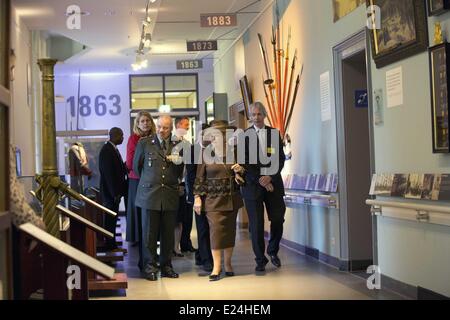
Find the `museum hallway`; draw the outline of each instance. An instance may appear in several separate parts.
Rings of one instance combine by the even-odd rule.
[[[398,300],[406,298],[387,290],[371,290],[367,289],[365,280],[361,277],[347,272],[343,272],[319,262],[313,258],[292,251],[281,246],[279,255],[283,266],[278,270],[269,262],[266,267],[266,276],[255,276],[252,249],[247,230],[240,229],[237,234],[235,251],[233,255],[234,277],[224,277],[216,282],[208,282],[208,274],[195,264],[194,254],[185,254],[184,258],[173,258],[174,270],[180,274],[180,279],[159,278],[155,283],[141,278],[137,265],[138,257],[137,247],[130,247],[126,241],[123,246],[128,248],[128,253],[123,261],[115,265],[119,272],[126,272],[128,277],[128,287],[126,291],[100,292],[90,299],[139,300],[320,300]],[[121,217],[121,229],[125,230],[125,218]],[[196,248],[196,240],[193,236],[192,241]],[[194,228],[192,235],[196,234],[194,222]],[[121,236],[125,240],[125,233]]]

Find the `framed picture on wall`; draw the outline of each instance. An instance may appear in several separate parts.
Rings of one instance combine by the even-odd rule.
[[[450,51],[450,43],[444,43],[439,45],[429,48],[430,77],[431,87],[431,100],[432,130],[433,153],[450,153],[449,113],[450,99],[448,87],[450,80],[450,61],[449,57]]]
[[[444,13],[448,10],[450,9],[450,0],[427,0],[428,10],[428,15],[431,16],[436,16]]]
[[[367,6],[378,6],[381,11],[381,29],[376,29],[370,30],[373,57],[377,67],[380,68],[422,52],[427,50],[428,46],[428,38],[426,8],[425,1],[421,0],[410,0],[406,1],[390,0],[367,0]]]
[[[253,102],[252,95],[246,75],[239,80],[241,92],[244,104],[244,112],[247,119],[249,119],[249,115],[250,109],[249,111],[250,104],[254,103]]]
[[[334,22],[338,21],[338,20],[347,15],[356,9],[366,1],[364,0],[332,0],[333,12],[333,18]]]
[[[20,148],[16,147],[15,150],[16,169],[16,173],[17,177],[21,177],[22,175],[22,163],[21,152]]]

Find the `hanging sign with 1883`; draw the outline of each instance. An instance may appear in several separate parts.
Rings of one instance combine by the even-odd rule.
[[[200,19],[201,27],[225,27],[236,26],[237,24],[237,20],[235,12],[230,14],[202,14],[200,15]]]

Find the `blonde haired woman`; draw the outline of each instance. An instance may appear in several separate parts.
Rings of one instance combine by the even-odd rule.
[[[155,134],[156,128],[150,113],[144,111],[140,111],[135,118],[132,135],[129,137],[127,145],[127,151],[126,164],[129,174],[128,173],[129,183],[127,213],[127,222],[126,241],[134,243],[139,242],[139,260],[138,265],[141,270],[143,269],[143,265],[144,257],[148,256],[146,247],[142,240],[142,222],[141,209],[135,206],[135,199],[139,182],[139,177],[133,170],[133,160],[137,143],[142,138]]]

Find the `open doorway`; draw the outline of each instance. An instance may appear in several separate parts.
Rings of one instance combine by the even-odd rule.
[[[371,96],[370,70],[368,66],[368,49],[365,29],[334,48],[334,57],[336,100],[336,111],[338,150],[338,164],[340,187],[340,215],[341,269],[351,271],[365,270],[369,266],[373,264],[376,253],[375,243],[373,235],[376,227],[373,223],[369,206],[365,204],[370,186],[371,176],[374,171],[372,143]]]

